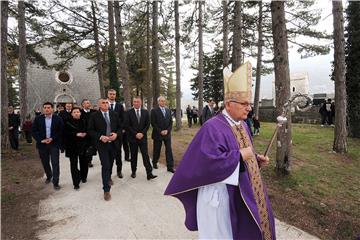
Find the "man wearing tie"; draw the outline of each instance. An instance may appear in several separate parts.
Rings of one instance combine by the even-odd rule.
[[[122,105],[122,104],[116,102],[116,91],[113,89],[109,89],[107,93],[108,97],[109,107],[110,111],[112,111],[116,112],[122,125],[123,125],[124,121],[124,109]],[[115,156],[117,168],[117,175],[119,178],[123,178],[122,169],[121,151],[122,139],[118,139],[120,144],[120,149],[116,154],[116,158]],[[111,169],[110,173],[112,174],[113,162],[111,162],[110,169]]]
[[[55,190],[60,190],[59,181],[60,170],[59,167],[59,151],[61,144],[62,140],[63,126],[63,122],[61,118],[55,114],[53,114],[53,104],[49,102],[45,102],[43,105],[43,115],[40,115],[35,118],[32,128],[32,132],[33,136],[37,143],[36,146],[38,150],[45,173],[47,178],[45,182],[46,184],[50,183],[52,178],[53,185]]]
[[[134,178],[136,177],[137,163],[138,148],[140,148],[143,160],[143,164],[146,170],[147,176],[147,180],[149,180],[158,177],[152,174],[152,166],[151,166],[148,154],[147,137],[147,132],[150,125],[150,121],[149,114],[147,110],[141,108],[142,102],[141,97],[135,97],[133,100],[133,108],[129,110],[126,115],[126,119],[125,124],[127,133],[130,146],[131,158],[131,168],[132,172],[131,177]]]
[[[153,166],[156,170],[158,168],[157,165],[160,155],[163,140],[164,141],[165,147],[166,159],[167,167],[167,171],[174,173],[174,168],[173,170],[174,164],[173,157],[171,145],[171,132],[173,123],[170,109],[165,107],[166,101],[164,97],[160,96],[158,99],[158,104],[159,106],[151,110],[151,124],[153,128],[152,134],[153,144]]]
[[[102,167],[102,178],[104,194],[104,199],[108,202],[111,198],[110,189],[112,184],[111,177],[111,164],[116,156],[116,155],[120,150],[120,143],[122,127],[119,117],[115,111],[109,111],[109,104],[107,99],[100,99],[98,103],[99,110],[91,115],[88,125],[88,134],[92,137],[99,154],[100,159]]]

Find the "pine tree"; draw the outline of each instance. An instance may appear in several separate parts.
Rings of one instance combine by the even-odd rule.
[[[129,85],[129,76],[128,69],[126,63],[126,58],[124,46],[124,42],[122,28],[121,17],[121,13],[120,6],[118,1],[114,1],[115,12],[116,28],[116,32],[118,47],[119,67],[120,76],[122,83],[123,87],[122,96],[123,94],[126,109],[130,109],[131,107],[131,101]]]
[[[24,1],[19,1],[18,4],[18,18],[19,40],[19,76],[20,82],[19,80],[20,96],[20,117],[21,121],[25,121],[25,117],[28,113],[27,106],[27,74],[26,47],[27,43],[26,38],[25,13],[25,5]]]
[[[158,103],[157,104],[157,99],[160,95],[160,84],[159,63],[159,48],[160,46],[158,36],[158,6],[159,2],[157,0],[153,1],[152,23],[152,77],[153,103],[153,107],[156,107]]]
[[[1,149],[8,149],[9,147],[8,118],[8,114],[7,110],[8,106],[8,97],[7,74],[6,70],[7,60],[7,45],[8,27],[7,22],[8,24],[8,1],[1,1],[0,5],[1,7]]]
[[[204,90],[203,88],[204,95],[204,99],[213,99],[216,104],[223,100],[223,51],[218,45],[214,50],[212,54],[204,55]],[[191,85],[191,89],[193,93],[194,99],[198,99],[198,76],[190,80],[192,81]],[[194,66],[193,69],[197,69]]]
[[[346,11],[347,15],[347,20],[348,24],[346,28],[347,33],[346,50],[346,64],[347,68],[346,77],[347,107],[348,123],[349,124],[348,128],[349,136],[353,137],[360,138],[360,94],[360,43],[360,6],[359,2],[349,1],[349,3]]]
[[[180,34],[179,13],[179,2],[175,1],[175,30],[175,46],[176,44],[175,51],[176,71],[176,130],[180,130],[182,126],[181,115],[181,90],[180,69]]]
[[[108,1],[108,19],[109,39],[108,57],[109,69],[109,84],[110,82],[109,88],[116,90],[118,99],[120,96],[119,91],[119,87],[120,85],[118,79],[117,73],[116,58],[115,39],[115,35],[114,14],[114,2],[112,0]]]
[[[290,79],[288,53],[288,44],[285,14],[285,3],[281,1],[276,1],[272,0],[271,5],[272,25],[274,48],[274,57],[275,79],[276,103],[276,111],[277,115],[282,115],[283,107],[290,97]],[[287,123],[280,127],[277,137],[276,168],[279,173],[284,173],[286,174],[290,172],[291,158],[291,115],[290,110],[287,116]]]
[[[345,65],[345,50],[344,27],[344,20],[342,2],[340,1],[333,1],[333,15],[334,37],[334,65],[335,87],[335,124],[334,135],[333,150],[338,153],[347,153],[347,139],[346,116],[347,110],[346,99],[346,95],[345,72],[346,74]]]

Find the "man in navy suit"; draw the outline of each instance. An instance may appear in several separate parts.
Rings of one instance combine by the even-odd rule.
[[[158,99],[159,106],[151,110],[151,124],[153,128],[152,134],[153,144],[153,166],[156,170],[158,168],[157,165],[160,155],[161,150],[162,142],[164,142],[165,146],[167,169],[170,172],[174,173],[174,163],[171,145],[171,133],[173,121],[170,109],[165,107],[166,103],[166,99],[161,95]]]
[[[132,172],[131,177],[134,178],[136,177],[137,163],[138,148],[140,148],[143,160],[143,163],[146,170],[148,180],[158,177],[152,174],[152,168],[148,154],[147,136],[147,132],[149,128],[150,124],[149,112],[145,109],[141,108],[142,102],[141,97],[135,97],[133,100],[133,108],[129,110],[126,115],[126,119],[125,124],[129,142],[130,146],[131,158],[131,168]]]
[[[61,146],[62,140],[63,125],[63,120],[58,116],[53,113],[53,104],[50,102],[45,102],[43,105],[43,114],[36,117],[33,124],[32,128],[32,132],[33,136],[37,143],[36,145],[40,156],[45,173],[47,178],[45,183],[50,183],[51,179],[53,183],[55,191],[60,189],[59,182],[60,169],[59,168],[59,150]],[[51,161],[52,168],[51,169],[50,162]]]
[[[116,112],[122,125],[123,125],[124,121],[124,108],[121,103],[116,102],[116,90],[112,89],[109,89],[107,93],[108,97],[109,106],[109,110],[112,111]],[[123,178],[122,169],[121,151],[122,139],[119,139],[120,146],[119,150],[116,154],[116,158],[115,156],[117,168],[117,175],[119,178]],[[110,163],[111,172],[112,174],[113,162]],[[123,133],[123,128],[122,131]]]
[[[96,112],[91,115],[88,125],[88,133],[92,138],[98,151],[102,167],[102,178],[104,194],[104,199],[108,202],[111,198],[110,190],[113,183],[111,179],[111,164],[114,160],[117,154],[120,150],[120,142],[122,131],[122,126],[117,113],[114,111],[109,111],[109,104],[107,99],[99,99],[98,105],[100,109]]]

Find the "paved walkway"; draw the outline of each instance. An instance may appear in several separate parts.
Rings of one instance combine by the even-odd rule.
[[[111,190],[112,200],[108,202],[104,201],[101,182],[101,166],[97,156],[93,159],[94,167],[89,169],[88,182],[80,185],[80,191],[75,191],[72,185],[69,160],[61,153],[60,162],[61,170],[60,183],[62,187],[60,191],[54,191],[47,199],[40,202],[39,211],[39,220],[45,220],[52,225],[41,231],[37,236],[43,240],[56,239],[197,239],[197,233],[188,231],[184,225],[184,211],[182,205],[176,198],[163,196],[164,190],[173,174],[167,172],[165,167],[160,165],[154,172],[159,177],[147,182],[145,170],[139,157],[137,176],[134,180],[130,177],[131,171],[129,162],[123,162],[124,179],[113,176],[114,184]],[[276,220],[277,239],[299,240],[318,239],[294,227]]]

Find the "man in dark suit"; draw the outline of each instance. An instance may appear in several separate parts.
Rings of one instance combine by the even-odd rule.
[[[61,110],[58,113],[58,117],[59,115],[62,119],[65,127],[66,122],[72,119],[71,112],[71,111],[73,107],[73,103],[68,102],[70,103],[65,103],[65,109]],[[67,144],[66,140],[68,136],[66,136],[66,131],[62,136],[62,137],[61,152],[65,152],[63,151],[66,149],[68,142]]]
[[[18,150],[19,144],[19,133],[20,119],[19,115],[14,113],[14,108],[11,106],[9,106],[8,109],[8,114],[9,138],[10,144],[12,149],[17,150]]]
[[[109,89],[107,93],[108,97],[109,106],[109,110],[112,111],[116,112],[123,127],[124,119],[124,108],[122,105],[122,104],[116,102],[116,91],[113,89]],[[123,138],[119,139],[120,145],[120,149],[117,153],[115,159],[116,159],[117,171],[117,175],[119,178],[123,178],[122,169],[121,151],[122,139]],[[111,175],[112,173],[113,163],[112,161],[110,166],[111,170]]]
[[[200,121],[201,125],[202,125],[213,116],[215,115],[214,107],[215,103],[212,99],[209,99],[208,101],[208,105],[203,108],[201,118],[201,123]]]
[[[151,110],[151,124],[153,128],[152,134],[153,144],[153,166],[156,170],[158,168],[157,165],[160,155],[161,150],[162,142],[164,142],[166,155],[167,171],[174,173],[174,168],[173,170],[174,164],[173,157],[171,145],[171,133],[173,122],[170,109],[165,107],[166,101],[164,97],[160,96],[158,99],[158,104],[159,106]]]
[[[104,194],[104,199],[108,202],[111,198],[110,189],[113,184],[111,177],[111,162],[113,162],[115,158],[117,153],[120,149],[120,143],[122,127],[117,113],[113,111],[109,111],[109,104],[107,99],[100,99],[98,103],[99,110],[91,115],[88,125],[88,133],[92,138],[98,151],[102,167],[102,178]]]
[[[51,179],[53,183],[55,191],[60,189],[59,182],[60,169],[59,166],[59,150],[61,145],[63,128],[63,122],[61,118],[53,113],[53,104],[49,102],[45,102],[43,105],[43,115],[40,115],[35,118],[32,128],[32,132],[33,136],[37,143],[36,145],[38,150],[47,179],[46,179],[45,183],[50,183]],[[51,170],[50,162],[51,161],[52,168]]]
[[[82,118],[85,123],[86,127],[87,128],[90,117],[94,112],[96,112],[95,110],[91,109],[91,104],[89,100],[87,99],[83,99],[81,103],[82,107],[81,112],[81,120]],[[93,143],[91,138],[88,134],[86,137],[86,147],[84,148],[88,149],[91,146],[93,146],[94,148]],[[92,157],[91,153],[87,153],[86,158],[87,158],[88,166],[89,167],[93,167],[92,161]],[[86,179],[83,179],[83,183],[85,181],[86,183]]]
[[[148,154],[147,137],[147,132],[150,125],[150,121],[149,114],[147,110],[141,108],[142,102],[141,97],[135,97],[133,100],[133,108],[129,110],[126,115],[126,119],[125,124],[129,142],[130,146],[131,158],[131,168],[132,172],[131,177],[134,178],[136,177],[137,163],[138,148],[140,148],[143,160],[143,163],[146,170],[148,180],[158,177],[152,174],[152,166],[151,166]]]

